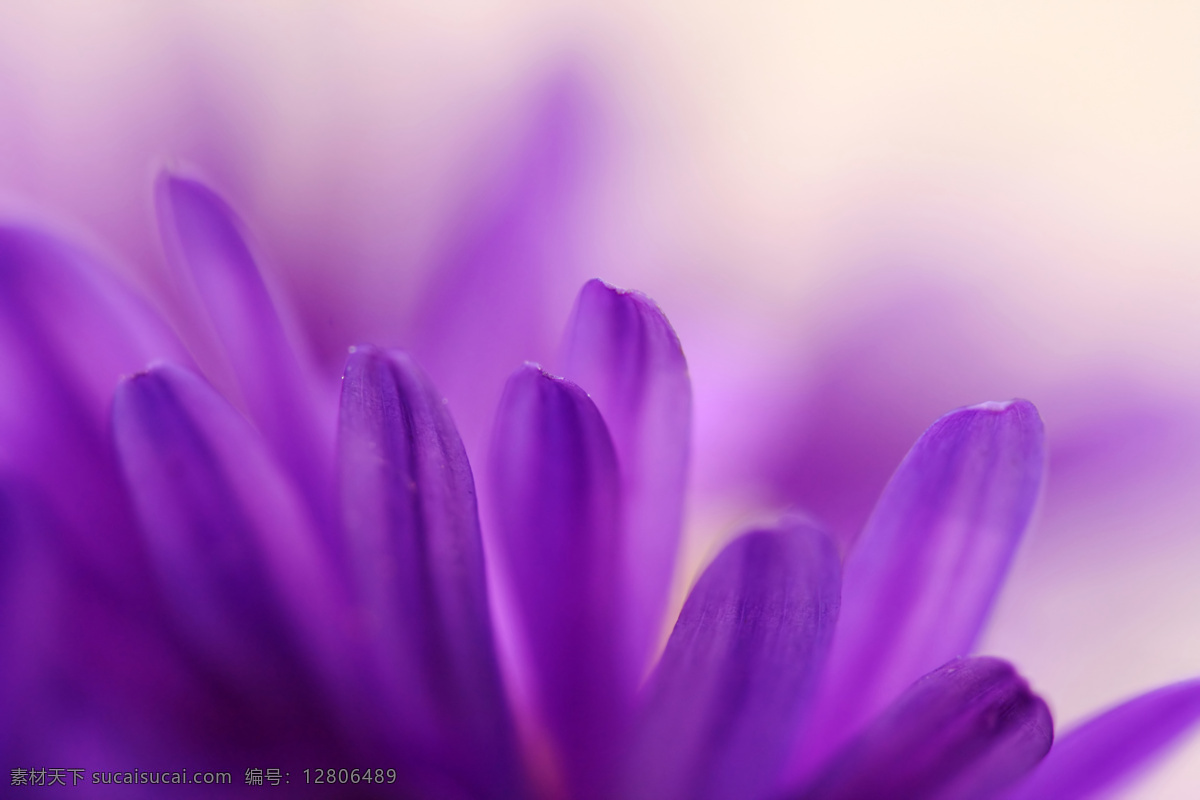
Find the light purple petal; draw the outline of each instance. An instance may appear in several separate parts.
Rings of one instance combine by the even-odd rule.
[[[793,774],[804,774],[921,675],[952,658],[969,653],[992,606],[1016,548],[1029,522],[1040,492],[1044,463],[1043,426],[1035,408],[1024,400],[990,403],[954,411],[938,420],[912,448],[891,479],[845,565],[841,618],[814,717]]]
[[[498,411],[492,445],[490,475],[493,493],[494,535],[518,621],[521,644],[535,681],[537,710],[559,746],[562,769],[574,791],[583,796],[601,795],[610,770],[615,739],[627,714],[636,678],[620,648],[620,493],[615,453],[603,419],[581,388],[527,364],[508,380]]]
[[[701,576],[684,605],[661,660],[646,689],[646,704],[641,713],[622,797],[664,800],[751,799],[762,796],[775,785],[824,663],[838,612],[840,565],[835,547],[823,533],[800,525],[748,533],[727,546]]]
[[[234,211],[214,191],[194,180],[168,174],[160,178],[158,195],[160,223],[169,254],[185,266],[232,367],[251,417],[316,511],[324,517],[331,503],[330,484],[334,428],[332,410],[320,405],[320,396],[296,357]]]
[[[150,359],[166,357],[188,362],[185,353],[168,327],[89,253],[48,233],[13,225],[0,227],[0,384],[0,468],[30,480],[60,516],[71,555],[124,591],[140,584],[138,545],[132,530],[106,432],[110,399],[121,376],[142,368]]]
[[[515,741],[493,644],[474,482],[463,446],[445,404],[417,365],[405,354],[357,346],[347,361],[342,386],[339,435],[339,457],[342,518],[354,581],[381,671],[378,691],[392,725],[401,732],[407,749],[421,752],[423,765],[458,775],[474,797],[510,797],[517,789]]]
[[[1095,796],[1134,776],[1194,726],[1200,717],[1200,681],[1194,680],[1165,687],[1138,697],[1091,719],[1059,739],[1045,760],[1010,794],[1005,795],[1006,800],[1040,800],[1047,797],[1056,800],[1079,800]]]
[[[549,358],[560,317],[547,312],[565,305],[585,275],[580,264],[587,250],[580,246],[581,200],[586,196],[597,125],[590,89],[582,73],[568,68],[551,75],[530,103],[529,122],[511,156],[483,170],[446,233],[446,250],[434,265],[411,332],[412,351],[450,400],[469,454],[479,461],[504,383],[514,363]]]
[[[844,747],[805,790],[791,796],[801,800],[872,800],[880,798],[935,800],[971,800],[991,797],[1035,767],[1051,747],[1054,726],[1047,706],[1007,662],[989,658],[956,659],[917,681],[857,737]]]
[[[625,625],[632,655],[640,669],[659,638],[680,536],[691,432],[691,388],[687,365],[678,338],[663,314],[653,302],[639,293],[621,291],[594,279],[582,288],[564,339],[564,374],[590,394],[608,425],[618,457],[625,503],[624,552],[628,615]]]
[[[311,693],[313,674],[326,679],[326,685],[342,686],[344,646],[340,624],[346,613],[307,511],[249,423],[202,380],[176,366],[162,365],[127,379],[118,387],[113,404],[112,428],[118,455],[155,571],[175,624],[199,662],[242,687],[252,687],[266,700],[288,702]]]

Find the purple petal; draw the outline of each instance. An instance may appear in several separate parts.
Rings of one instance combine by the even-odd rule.
[[[90,254],[47,233],[23,227],[0,227],[0,380],[4,388],[0,395],[0,468],[29,479],[61,516],[63,535],[70,536],[69,553],[125,590],[139,583],[137,540],[132,531],[106,431],[111,395],[121,376],[142,368],[150,360],[163,357],[187,360],[186,354],[169,328]]]
[[[642,294],[621,291],[594,279],[582,288],[564,339],[565,375],[589,392],[609,427],[620,464],[625,504],[624,565],[629,611],[625,625],[632,653],[641,668],[660,635],[663,613],[673,574],[681,527],[691,428],[691,388],[687,365],[677,336],[658,307]]]
[[[534,679],[538,712],[559,746],[563,769],[574,790],[585,796],[602,793],[619,730],[627,714],[636,678],[621,648],[619,608],[620,587],[620,493],[615,453],[603,420],[585,392],[528,364],[509,378],[497,413],[490,464],[496,542],[519,625],[520,647]]]
[[[1047,706],[1007,662],[989,658],[956,659],[919,680],[838,754],[805,790],[792,796],[806,800],[849,800],[881,798],[936,800],[966,800],[989,797],[1030,771],[1051,747],[1054,726]]]
[[[325,513],[332,499],[329,492],[332,457],[332,416],[328,419],[285,334],[283,326],[234,212],[214,191],[196,181],[168,174],[161,176],[159,187],[159,220],[169,252],[186,266],[235,374],[251,417],[319,514]]]
[[[348,360],[343,377],[339,434],[339,456],[342,514],[355,582],[381,666],[380,697],[389,700],[393,726],[402,730],[407,748],[425,752],[422,762],[446,767],[471,786],[471,796],[512,796],[517,782],[515,744],[492,638],[474,482],[460,438],[443,401],[414,362],[404,354],[358,346]]]
[[[837,616],[841,568],[835,548],[824,534],[805,526],[751,532],[729,544],[703,574],[690,593],[647,690],[647,700],[640,719],[624,797],[661,799],[752,798],[761,796],[775,785],[827,654]]]
[[[233,749],[255,739],[245,735],[245,716],[226,726],[229,700],[213,689],[210,675],[199,674],[180,654],[152,599],[121,597],[64,557],[55,539],[59,522],[38,498],[34,486],[0,483],[0,635],[5,644],[0,653],[0,755],[11,763],[37,763],[43,760],[126,767],[131,753],[154,763],[177,759],[186,748],[191,760],[198,761],[196,739],[208,737],[207,745]]]
[[[582,279],[579,206],[587,190],[596,128],[595,112],[587,83],[580,73],[566,69],[552,76],[533,99],[528,126],[512,155],[470,189],[469,200],[447,232],[447,248],[434,266],[412,330],[413,352],[450,400],[469,453],[476,459],[481,454],[501,391],[512,365],[549,356],[559,319],[546,313],[566,303]]]
[[[842,610],[826,676],[804,749],[799,753],[796,774],[804,774],[921,675],[954,657],[969,654],[995,599],[1017,545],[1030,520],[1040,489],[1044,465],[1043,426],[1034,406],[1019,400],[1006,403],[990,403],[954,411],[938,420],[912,448],[891,479],[845,565]]]
[[[28,714],[25,706],[42,706],[38,677],[41,672],[39,641],[45,637],[34,635],[37,628],[45,626],[46,585],[37,546],[39,538],[46,538],[28,509],[27,492],[18,490],[6,482],[0,485],[0,638],[5,644],[0,650],[0,718],[6,722],[0,729],[0,756],[11,759],[30,754],[28,741],[40,739],[38,727],[33,726],[37,714]]]
[[[176,626],[197,658],[227,679],[283,702],[308,693],[310,673],[335,681],[342,677],[339,621],[345,612],[318,546],[314,527],[303,506],[250,425],[202,380],[176,366],[162,365],[128,379],[119,386],[113,404],[112,428],[117,451],[153,564]]]
[[[1120,782],[1133,776],[1195,725],[1200,716],[1200,681],[1194,680],[1162,688],[1136,698],[1099,715],[1071,731],[1056,742],[1048,757],[1011,794],[1005,795],[1006,800],[1040,800],[1045,797],[1060,800],[1081,800],[1112,788]]]

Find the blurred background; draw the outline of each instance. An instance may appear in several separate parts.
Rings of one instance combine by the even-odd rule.
[[[222,190],[247,221],[274,286],[318,369],[335,381],[347,346],[360,340],[415,349],[450,398],[472,454],[478,454],[502,378],[525,358],[553,363],[555,343],[581,281],[593,275],[652,295],[677,325],[696,387],[696,435],[688,546],[679,586],[740,523],[791,508],[806,509],[849,545],[904,451],[939,414],[961,405],[1021,395],[1042,409],[1052,456],[1041,515],[1020,555],[982,649],[1014,660],[1052,704],[1061,730],[1090,712],[1162,683],[1200,675],[1200,54],[1200,5],[1180,2],[837,3],[485,2],[12,0],[0,6],[0,209],[48,217],[101,250],[188,336],[196,326],[165,268],[152,213],[152,180],[164,165],[200,173]],[[1130,797],[1193,797],[1200,782],[1200,742],[1194,738]]]

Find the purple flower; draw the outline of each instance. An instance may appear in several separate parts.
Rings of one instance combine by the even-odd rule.
[[[293,349],[237,219],[219,196],[195,180],[169,175],[159,183],[158,207],[168,248],[203,310],[214,342],[204,378],[170,328],[81,249],[53,234],[15,223],[0,228],[0,364],[7,387],[0,415],[4,483],[0,575],[0,701],[3,760],[14,767],[233,771],[233,783],[254,794],[249,769],[278,769],[294,789],[326,774],[363,794],[467,798],[1087,798],[1129,776],[1200,717],[1200,681],[1166,687],[1100,715],[1054,743],[1050,710],[1010,664],[970,655],[1040,496],[1044,459],[1042,420],[1029,402],[988,403],[951,412],[933,424],[902,461],[848,554],[809,520],[792,516],[733,538],[699,576],[659,654],[679,545],[689,453],[691,389],[681,343],[655,303],[594,280],[583,287],[563,341],[560,379],[529,363],[512,373],[499,400],[481,494],[447,404],[411,356],[371,346],[350,347],[337,405]]]

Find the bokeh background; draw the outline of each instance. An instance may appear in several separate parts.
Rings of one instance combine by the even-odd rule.
[[[849,544],[890,472],[924,427],[949,408],[1021,395],[1040,405],[1052,454],[1045,501],[984,641],[984,650],[1013,659],[1049,699],[1061,726],[1151,686],[1200,674],[1200,47],[1200,5],[1182,2],[743,2],[489,2],[6,0],[0,6],[0,209],[53,220],[102,251],[172,319],[186,340],[197,326],[166,270],[152,215],[152,179],[164,165],[201,173],[241,211],[316,368],[335,378],[347,345],[360,340],[415,348],[449,396],[473,454],[479,451],[502,376],[526,357],[554,362],[554,343],[581,280],[596,275],[654,296],[677,326],[693,369],[697,418],[687,557],[679,585],[738,524],[794,507],[809,511]],[[1200,741],[1194,738],[1129,797],[1194,797],[1200,782]],[[457,340],[455,320],[466,314],[495,323],[489,342]],[[447,296],[465,277],[475,294]]]

